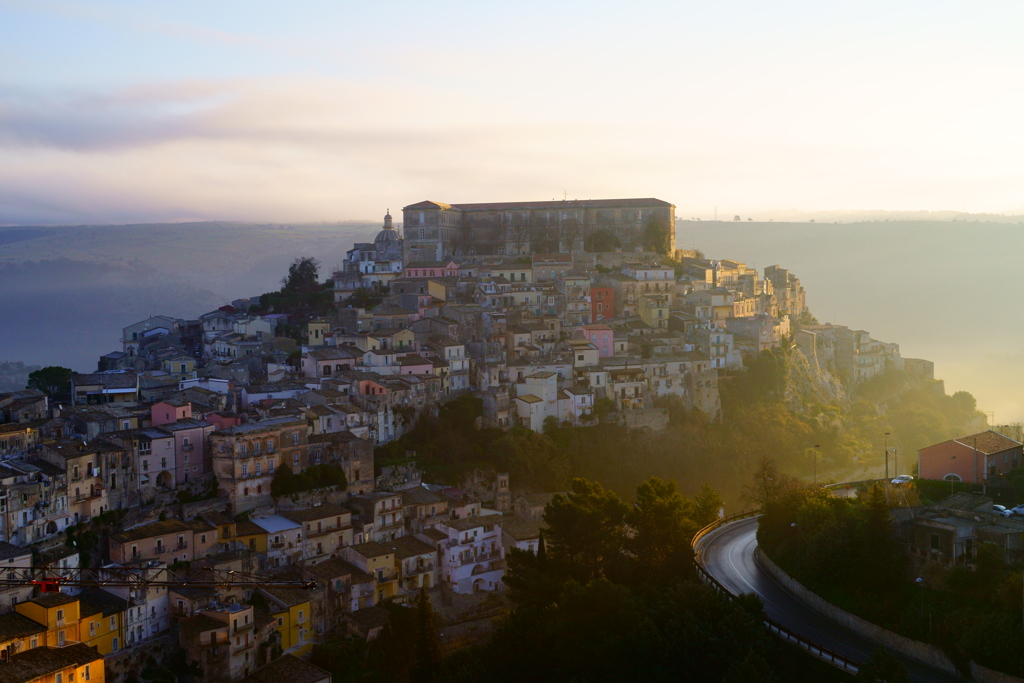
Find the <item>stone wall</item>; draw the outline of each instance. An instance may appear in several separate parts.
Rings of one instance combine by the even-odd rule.
[[[170,657],[178,648],[177,639],[170,635],[165,635],[143,643],[137,646],[104,656],[104,663],[105,681],[124,681],[129,675],[133,675],[141,681],[141,674],[149,658],[153,658],[159,665],[165,665]]]
[[[618,416],[621,423],[632,429],[645,427],[655,431],[660,431],[667,427],[669,420],[668,410],[661,408],[643,408],[645,409],[626,410],[613,414]]]
[[[772,578],[805,604],[832,621],[859,635],[902,655],[956,676],[960,675],[953,663],[941,648],[931,644],[920,642],[892,632],[843,610],[828,602],[805,587],[782,570],[757,546],[755,550],[755,560]],[[971,674],[978,683],[1024,683],[1023,679],[987,669],[971,662]]]

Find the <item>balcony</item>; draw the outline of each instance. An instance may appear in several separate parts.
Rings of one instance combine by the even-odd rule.
[[[390,573],[388,574],[379,575],[375,574],[374,576],[378,585],[391,582],[396,581],[398,577],[396,573]]]
[[[184,550],[188,549],[189,545],[187,541],[181,541],[175,546],[175,550]]]
[[[186,453],[191,452],[192,452],[194,448],[194,444],[184,444],[182,447],[182,451]]]
[[[465,559],[460,559],[459,565],[462,566],[484,562],[501,558],[501,551],[496,550],[491,552],[478,554],[474,556],[470,555]]]
[[[250,641],[239,645],[233,646],[231,650],[232,655],[238,655],[253,649],[254,645],[254,641]]]
[[[405,572],[405,576],[409,577],[430,572],[434,570],[435,566],[433,563],[427,563],[423,565],[415,567],[414,569]]]
[[[284,542],[271,542],[268,546],[272,549],[282,549],[286,546]]]

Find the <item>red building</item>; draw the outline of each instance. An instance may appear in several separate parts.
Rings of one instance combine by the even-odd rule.
[[[974,483],[1003,474],[1020,465],[1024,459],[1024,445],[990,430],[977,434],[961,437],[923,448],[918,451],[919,461],[919,476],[925,479],[969,482]]]
[[[595,322],[599,320],[611,318],[615,317],[614,306],[614,290],[610,287],[591,287],[590,291],[591,305],[591,321]]]

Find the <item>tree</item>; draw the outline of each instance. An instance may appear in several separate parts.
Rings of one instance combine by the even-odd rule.
[[[566,567],[570,576],[582,581],[616,572],[622,563],[622,551],[626,532],[624,522],[628,508],[614,492],[607,490],[597,482],[581,479],[573,479],[569,493],[556,495],[547,506],[543,516],[552,545],[550,555]]]
[[[664,255],[668,255],[671,243],[671,239],[669,224],[665,218],[657,214],[651,216],[645,223],[641,236],[641,242],[646,250],[655,252]]]
[[[603,228],[592,231],[586,241],[587,251],[594,252],[611,252],[621,247],[621,242],[614,232]]]
[[[421,587],[416,606],[416,658],[409,672],[410,683],[433,683],[439,679],[438,675],[441,659],[441,646],[434,611],[427,596],[425,588]]]
[[[319,261],[313,257],[300,257],[295,259],[289,267],[288,276],[282,279],[282,284],[285,290],[296,291],[314,291],[319,288],[318,276],[320,265]]]
[[[690,542],[698,527],[691,517],[694,506],[679,493],[676,483],[652,477],[637,487],[636,502],[625,517],[631,532],[626,539],[626,546],[630,551],[637,572],[647,583],[669,582],[685,574],[692,561],[692,548]]]
[[[576,245],[582,233],[584,227],[581,221],[573,216],[564,220],[559,227],[561,247],[566,253],[573,253],[576,249]]]
[[[910,683],[910,679],[906,670],[893,654],[882,648],[877,648],[869,659],[860,664],[856,680],[868,683]]]
[[[512,249],[515,254],[519,254],[523,252],[524,248],[530,242],[530,227],[527,219],[517,214],[513,216],[513,224],[506,229],[506,238],[511,244]]]
[[[70,397],[70,383],[72,370],[58,366],[48,366],[30,373],[27,382],[27,388],[38,390],[45,394],[52,400],[65,397]]]
[[[705,526],[716,520],[723,505],[722,500],[718,493],[705,482],[700,491],[694,499],[694,521],[701,527]]]
[[[292,469],[287,463],[282,463],[275,473],[271,483],[271,494],[275,498],[292,494],[297,491],[297,487]]]

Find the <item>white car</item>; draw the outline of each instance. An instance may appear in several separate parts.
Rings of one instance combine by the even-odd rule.
[[[913,476],[909,475],[899,475],[890,481],[892,485],[898,485],[909,482],[913,480]]]
[[[1009,517],[1013,515],[1013,511],[1008,509],[1004,506],[995,504],[993,506],[993,514],[999,514],[1005,517]]]
[[[1011,510],[1014,514],[1019,515],[1024,515],[1024,504],[1020,504],[1022,505],[1018,505]]]

